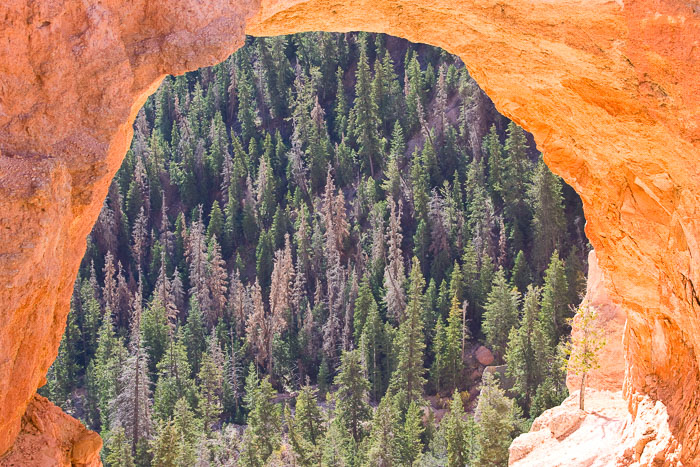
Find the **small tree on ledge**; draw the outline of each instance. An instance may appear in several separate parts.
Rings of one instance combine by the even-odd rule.
[[[572,332],[570,341],[566,343],[565,350],[567,361],[566,367],[569,372],[581,377],[579,400],[579,410],[584,410],[585,389],[588,372],[600,368],[599,357],[600,350],[607,344],[598,322],[598,314],[597,310],[584,301],[578,308],[574,317],[576,332]]]

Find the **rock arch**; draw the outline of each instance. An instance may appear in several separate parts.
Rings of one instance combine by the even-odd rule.
[[[223,60],[243,43],[245,34],[272,35],[310,30],[383,32],[442,47],[460,57],[500,111],[533,133],[547,163],[580,193],[588,221],[587,232],[618,298],[628,312],[625,344],[627,364],[625,391],[632,409],[636,393],[647,394],[667,404],[674,433],[682,444],[685,460],[698,458],[700,399],[700,297],[700,223],[697,210],[700,184],[700,6],[690,0],[357,0],[338,2],[327,0],[153,0],[84,2],[9,0],[0,5],[0,319],[0,453],[7,452],[17,435],[22,415],[55,356],[65,323],[74,278],[85,247],[85,238],[97,217],[110,182],[127,150],[136,113],[167,73],[180,73]],[[663,355],[654,355],[656,345],[664,349]]]

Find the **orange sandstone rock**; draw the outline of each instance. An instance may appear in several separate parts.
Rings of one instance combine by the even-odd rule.
[[[662,401],[668,409],[670,430],[681,441],[683,459],[698,460],[700,436],[700,303],[695,284],[700,284],[700,217],[697,210],[700,187],[700,14],[696,3],[679,0],[508,0],[354,0],[343,2],[324,0],[150,0],[85,2],[6,0],[0,6],[0,340],[0,453],[10,448],[20,428],[20,419],[56,354],[65,323],[71,289],[91,227],[131,138],[131,125],[139,107],[167,73],[179,73],[222,60],[243,43],[244,34],[270,35],[310,30],[383,32],[439,46],[461,57],[476,80],[502,112],[532,133],[548,164],[580,193],[588,222],[587,232],[615,297],[629,316],[624,347],[628,364],[624,395],[631,402],[640,393]]]
[[[35,395],[28,407],[22,419],[21,430],[10,451],[0,458],[0,467],[18,467],[22,466],[45,467],[98,467],[102,465],[99,455],[102,445],[102,441],[98,434],[85,428],[81,423],[62,412],[62,410],[41,396]]]

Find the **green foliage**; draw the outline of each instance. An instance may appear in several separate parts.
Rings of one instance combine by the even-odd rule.
[[[492,289],[488,296],[482,327],[486,340],[488,346],[501,358],[505,355],[506,347],[511,329],[517,326],[518,316],[518,311],[521,300],[520,293],[515,289],[506,281],[503,269],[499,269],[494,276]]]
[[[209,430],[216,421],[220,414],[222,408],[221,401],[223,387],[223,377],[221,361],[216,362],[216,355],[212,355],[205,353],[203,355],[201,367],[199,374],[200,387],[199,402],[199,407],[204,423],[205,430]]]
[[[543,271],[549,259],[556,249],[562,249],[565,232],[565,217],[562,193],[562,181],[548,169],[544,162],[540,161],[534,173],[532,181],[528,191],[528,196],[533,209],[533,224],[534,256],[538,271]]]
[[[569,298],[568,283],[564,264],[559,258],[558,252],[555,250],[552,255],[548,268],[545,272],[544,285],[542,293],[542,306],[540,312],[540,318],[545,334],[549,341],[550,346],[555,347],[566,332],[568,325],[568,319],[572,315],[569,306]]]
[[[519,409],[515,403],[505,395],[492,373],[485,371],[482,381],[481,389],[475,414],[475,418],[479,428],[478,432],[479,448],[478,465],[504,466],[508,464],[509,453],[508,448],[515,436],[519,435],[522,422]]]
[[[105,449],[107,453],[105,457],[106,463],[111,467],[134,467],[135,465],[130,444],[127,439],[123,427],[119,427],[110,432],[107,438]]]
[[[462,400],[459,392],[455,389],[450,406],[450,410],[441,423],[441,430],[443,430],[447,452],[447,466],[454,467],[468,465],[472,465],[477,458],[478,451],[475,446],[475,440],[477,437],[477,429],[471,416],[465,416]]]
[[[444,377],[450,391],[458,388],[463,365],[463,358],[462,343],[465,330],[463,326],[462,310],[455,294],[452,299],[452,305],[451,305],[445,333],[443,361],[445,370]]]
[[[333,383],[339,386],[335,395],[339,419],[351,434],[355,442],[359,443],[364,435],[364,431],[362,427],[363,422],[369,419],[370,411],[368,400],[369,383],[364,375],[359,351],[355,350],[343,353],[339,372]]]
[[[428,465],[477,464],[477,426],[457,402],[437,429],[429,396],[474,388],[471,351],[486,341],[499,360],[504,356],[519,404],[532,417],[567,394],[555,346],[570,332],[566,321],[583,288],[585,243],[580,230],[581,206],[574,193],[542,164],[529,135],[494,111],[458,59],[436,49],[368,33],[313,34],[247,39],[245,47],[219,65],[167,79],[136,118],[133,141],[92,233],[76,283],[66,333],[42,393],[84,417],[87,424],[105,434],[106,453],[116,465]],[[543,285],[541,307],[534,292],[528,292],[521,310],[520,296],[533,284]],[[295,407],[275,401],[291,399],[298,390]]]
[[[396,345],[399,349],[398,358],[398,365],[393,375],[392,385],[397,389],[405,393],[406,404],[410,404],[416,401],[423,392],[425,381],[424,355],[425,341],[422,318],[425,306],[423,294],[425,283],[418,260],[414,256],[409,277],[408,305],[405,311],[405,319],[400,325]]]
[[[292,418],[286,407],[285,417],[288,426],[289,434],[289,439],[295,452],[299,456],[301,465],[314,465],[318,462],[320,455],[320,444],[325,433],[325,427],[322,413],[318,405],[317,399],[313,389],[309,386],[304,386],[299,393],[296,399],[295,416]]]
[[[515,380],[513,388],[521,395],[524,406],[529,408],[539,386],[547,378],[548,362],[552,360],[551,350],[544,334],[539,318],[539,290],[530,285],[525,296],[522,317],[518,328],[511,329],[505,357],[507,368],[507,375]]]
[[[259,381],[252,366],[251,366],[246,382],[246,396],[245,401],[246,407],[249,412],[247,421],[248,427],[245,432],[240,462],[242,466],[263,466],[272,453],[277,449],[280,443],[281,421],[281,411],[279,406],[272,401],[276,394],[267,377]]]
[[[567,370],[572,373],[581,377],[581,382],[579,395],[580,405],[580,409],[584,411],[584,400],[587,374],[591,371],[600,368],[599,357],[599,353],[606,344],[606,340],[604,336],[604,332],[598,321],[598,313],[596,309],[584,302],[578,307],[575,318],[576,322],[576,332],[572,334],[570,341],[566,345],[566,354],[568,358]]]
[[[401,440],[402,428],[400,424],[400,416],[397,402],[390,394],[386,394],[382,399],[373,416],[371,429],[366,444],[367,459],[363,465],[387,467],[399,464],[401,458],[402,438]]]

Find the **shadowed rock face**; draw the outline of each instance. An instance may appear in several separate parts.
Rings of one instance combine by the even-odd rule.
[[[42,396],[35,395],[29,404],[21,422],[22,429],[8,453],[0,459],[0,466],[7,467],[19,467],[23,466],[42,467],[97,467],[102,465],[99,457],[102,441],[98,434],[93,431],[87,429],[78,421],[66,414],[59,408]]]
[[[85,239],[98,215],[110,182],[131,140],[131,125],[138,109],[167,73],[180,73],[223,60],[243,43],[244,34],[271,35],[311,30],[383,32],[438,46],[460,56],[499,110],[532,133],[548,164],[581,194],[588,223],[586,229],[614,295],[628,313],[625,347],[628,365],[624,395],[633,402],[635,392],[648,395],[667,404],[671,429],[682,443],[684,459],[691,460],[700,455],[698,415],[700,333],[699,302],[695,284],[700,284],[700,219],[696,211],[700,187],[700,8],[696,3],[678,0],[634,0],[623,2],[592,0],[469,0],[358,0],[352,1],[302,0],[149,0],[88,2],[5,0],[0,7],[0,304],[0,454],[11,446],[19,430],[21,417],[55,356],[64,327],[73,282],[85,247]]]

